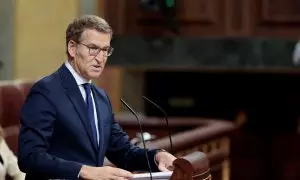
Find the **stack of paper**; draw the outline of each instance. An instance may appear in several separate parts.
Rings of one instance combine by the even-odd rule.
[[[169,180],[173,172],[171,171],[169,172],[158,172],[152,173],[152,179],[155,180]],[[150,173],[142,173],[140,174],[134,174],[133,178],[131,179],[138,180],[150,180]]]

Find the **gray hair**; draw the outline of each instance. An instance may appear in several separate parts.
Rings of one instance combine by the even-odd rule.
[[[113,31],[109,24],[102,18],[98,16],[94,15],[84,15],[74,19],[68,26],[66,32],[66,48],[68,48],[68,44],[70,40],[72,40],[78,43],[79,42],[83,32],[87,29],[94,29],[98,31],[98,32],[110,34],[111,38],[113,34]],[[68,55],[68,50],[67,53]]]

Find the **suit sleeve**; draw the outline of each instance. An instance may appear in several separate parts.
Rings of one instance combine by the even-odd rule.
[[[48,92],[43,88],[39,87],[35,85],[29,95],[21,111],[20,119],[21,123],[21,128],[19,137],[18,164],[21,171],[34,175],[38,175],[49,178],[54,179],[77,179],[80,170],[82,165],[78,163],[62,159],[51,155],[47,153],[47,149],[48,149],[51,138],[56,117],[56,111],[54,107],[50,102],[47,95]]]
[[[110,142],[106,156],[112,163],[121,168],[130,171],[149,171],[149,167],[147,161],[145,153],[145,150],[139,147],[135,146],[131,144],[128,136],[122,129],[118,123],[113,119],[113,123],[111,129],[111,133]],[[152,171],[155,172],[159,171],[157,166],[154,160],[155,159],[154,157],[157,151],[156,149],[150,150],[147,149],[148,159],[149,157],[150,166]]]

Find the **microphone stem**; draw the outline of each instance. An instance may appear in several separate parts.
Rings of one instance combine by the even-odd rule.
[[[172,143],[170,131],[169,130],[168,118],[166,115],[165,119],[166,117],[166,127],[168,130],[168,134],[170,142],[171,150],[172,154],[174,155],[173,143]]]
[[[164,114],[166,122],[166,126],[168,133],[170,144],[171,148],[171,152],[174,156],[175,151],[174,150],[171,136],[169,128],[168,117],[167,113],[158,105],[146,97],[144,96],[142,96],[144,99],[152,104],[156,107]]]
[[[138,122],[140,127],[140,131],[143,145],[145,153],[146,160],[148,164],[150,176],[150,179],[152,180],[152,172],[149,159],[146,147],[145,142],[143,135],[143,132],[141,123],[137,115],[133,109],[122,99],[120,99],[123,104],[133,113],[136,118]]]

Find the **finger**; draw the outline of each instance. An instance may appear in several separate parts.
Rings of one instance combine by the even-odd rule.
[[[165,172],[169,171],[165,165],[165,164],[160,163],[158,167],[160,171]]]
[[[117,177],[117,180],[131,180],[132,178],[119,177]]]
[[[110,177],[109,176],[109,180],[128,180],[128,178],[121,177],[113,175]]]
[[[132,178],[133,176],[134,175],[130,172],[122,169],[116,168],[115,168],[113,172],[114,175],[119,177],[128,178]]]
[[[167,165],[167,169],[170,171],[174,171],[174,166],[172,165],[168,166]]]
[[[129,180],[129,178],[120,177],[116,176],[114,176],[113,175],[112,180]]]

